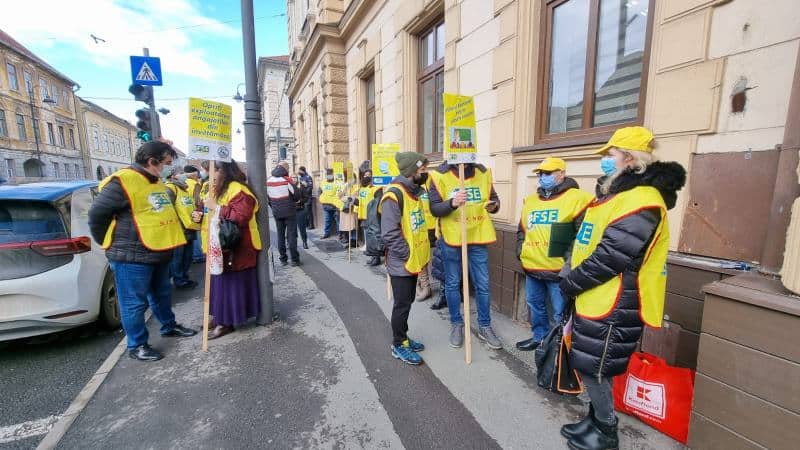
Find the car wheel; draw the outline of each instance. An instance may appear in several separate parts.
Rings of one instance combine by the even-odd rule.
[[[121,325],[121,321],[115,285],[115,281],[112,272],[108,271],[105,276],[102,287],[100,299],[100,308],[99,323],[105,328],[112,330],[118,329]]]

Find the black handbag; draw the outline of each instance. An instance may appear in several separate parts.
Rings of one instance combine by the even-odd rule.
[[[237,223],[231,220],[221,218],[219,226],[219,236],[220,246],[222,250],[233,250],[237,247],[241,240],[241,232]]]
[[[578,372],[571,367],[569,360],[569,349],[563,335],[564,327],[571,315],[572,310],[571,305],[567,310],[561,323],[552,328],[535,351],[535,362],[537,369],[537,383],[541,387],[555,393],[569,395],[578,395],[584,390]]]

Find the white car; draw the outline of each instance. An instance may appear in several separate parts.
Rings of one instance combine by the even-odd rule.
[[[78,181],[70,182],[36,183],[14,186],[0,185],[0,341],[10,340],[55,332],[99,320],[103,326],[113,329],[120,327],[120,316],[116,296],[114,278],[103,250],[91,240],[88,225],[88,210],[97,191],[97,182]]]

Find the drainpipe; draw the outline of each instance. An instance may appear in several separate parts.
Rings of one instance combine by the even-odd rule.
[[[783,142],[779,147],[779,159],[767,230],[767,236],[761,258],[760,273],[772,276],[778,276],[783,262],[783,258],[786,242],[786,234],[791,218],[792,205],[796,198],[800,197],[800,185],[798,185],[798,168],[800,145],[800,49],[798,49],[793,82],[791,89]]]

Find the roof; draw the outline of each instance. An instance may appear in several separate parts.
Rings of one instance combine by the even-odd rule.
[[[16,185],[4,185],[0,186],[0,199],[16,200],[53,201],[63,197],[77,190],[88,187],[97,186],[97,181],[74,181],[72,182],[45,182]]]
[[[96,113],[110,116],[111,119],[116,121],[132,129],[135,129],[135,126],[126,120],[119,117],[102,107],[96,104],[81,97],[76,95],[80,101],[88,107],[88,109],[92,110]]]
[[[260,57],[259,60],[262,61],[276,62],[285,64],[289,64],[290,60],[288,55],[279,55],[277,56]]]
[[[40,65],[53,74],[73,85],[79,87],[80,85],[47,63],[10,36],[1,29],[0,30],[0,44],[4,45],[18,53],[28,58],[34,62]]]

